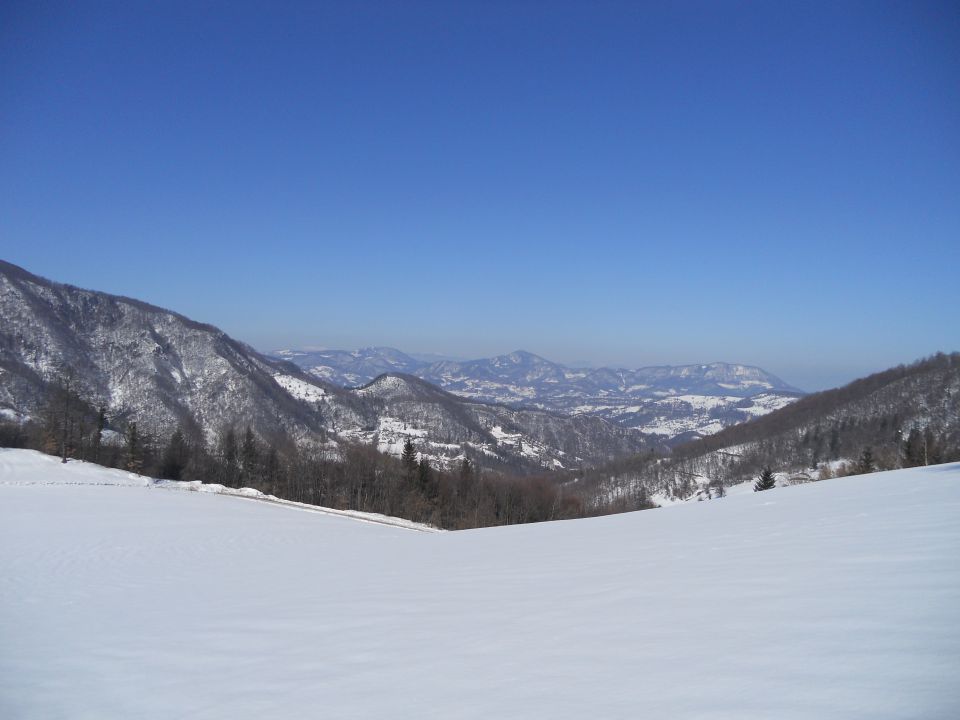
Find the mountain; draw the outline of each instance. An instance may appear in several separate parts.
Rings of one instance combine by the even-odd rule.
[[[874,469],[893,469],[906,466],[960,460],[960,353],[942,354],[877,373],[837,389],[812,394],[756,420],[730,427],[708,437],[676,446],[667,459],[643,455],[620,460],[591,472],[581,487],[593,502],[603,504],[626,499],[626,505],[643,506],[651,497],[655,503],[692,497],[717,495],[722,488],[753,480],[763,467],[775,469],[784,483],[808,482],[851,470],[863,464],[866,452]]]
[[[346,386],[366,383],[382,372],[401,372],[416,375],[452,393],[479,401],[545,409],[572,415],[597,416],[629,428],[672,440],[709,435],[726,427],[765,414],[793,402],[804,393],[758,367],[725,363],[697,365],[648,367],[635,370],[605,368],[591,369],[572,369],[522,350],[496,357],[478,360],[423,362],[392,348],[368,348],[356,351],[284,351],[274,354],[327,381]]]
[[[298,350],[282,350],[273,354],[277,357],[293,362],[316,377],[333,384],[345,387],[358,386],[368,383],[378,376],[388,373],[413,373],[426,364],[392,348],[382,347],[372,347],[353,351],[329,350],[304,351]]]
[[[438,388],[414,376],[395,374],[381,376],[365,386],[349,391],[352,395],[363,398],[377,423],[339,433],[367,443],[374,443],[383,451],[399,454],[407,437],[413,437],[428,455],[436,457],[466,455],[490,463],[509,465],[522,462],[548,468],[570,468],[602,458],[624,456],[648,446],[640,434],[595,417],[583,416],[570,417],[541,410],[468,401]]]
[[[211,445],[228,426],[249,426],[262,438],[290,437],[299,442],[309,441],[334,452],[341,442],[375,443],[382,450],[398,454],[406,437],[416,438],[422,453],[446,464],[466,456],[483,465],[525,468],[579,466],[638,451],[646,444],[640,435],[597,418],[567,418],[542,410],[519,410],[469,401],[442,391],[411,375],[387,374],[363,387],[347,390],[308,374],[291,362],[262,355],[216,328],[140,301],[51,282],[8,263],[0,264],[0,412],[15,418],[41,413],[48,385],[69,382],[92,406],[106,405],[111,420],[120,427],[134,420],[142,432],[164,439],[179,425],[201,436]],[[376,361],[355,357],[355,368],[405,367],[404,355],[376,348]]]
[[[291,364],[267,358],[210,325],[199,323],[173,312],[136,300],[82,289],[45,280],[9,263],[0,262],[0,406],[28,414],[37,413],[46,383],[69,377],[82,395],[95,405],[105,405],[116,420],[137,420],[142,430],[162,436],[180,424],[202,432],[209,441],[226,424],[250,425],[265,438],[280,433],[301,437],[323,433],[319,418],[278,383],[277,377],[288,377],[323,394],[327,389]]]

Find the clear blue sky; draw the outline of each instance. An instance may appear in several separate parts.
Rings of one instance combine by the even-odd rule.
[[[0,257],[55,280],[138,297],[219,326],[257,347],[394,345],[404,350],[476,357],[523,348],[559,361],[632,366],[724,360],[758,364],[805,388],[823,387],[960,343],[960,5],[954,3],[604,2],[47,3],[7,0],[0,7]]]

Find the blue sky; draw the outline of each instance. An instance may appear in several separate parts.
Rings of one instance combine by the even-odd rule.
[[[0,257],[52,279],[141,298],[214,324],[257,347],[393,345],[408,351],[477,357],[523,348],[559,361],[632,366],[722,360],[759,364],[802,388],[817,389],[940,350],[960,349],[960,11],[955,3],[556,3],[510,2],[202,3],[13,3],[0,5]]]

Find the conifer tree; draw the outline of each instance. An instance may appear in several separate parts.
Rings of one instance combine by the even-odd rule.
[[[128,427],[126,437],[126,459],[125,466],[128,471],[140,474],[142,468],[142,453],[141,442],[136,422],[131,422]]]
[[[417,451],[411,439],[407,436],[401,456],[401,462],[404,470],[404,474],[408,482],[412,482],[417,476],[418,472]]]
[[[95,433],[92,439],[92,458],[93,462],[99,462],[100,449],[102,438],[102,434],[106,426],[106,409],[102,404],[98,410]]]
[[[164,452],[160,467],[159,476],[164,479],[177,480],[182,480],[183,471],[187,463],[187,451],[185,439],[182,430],[178,427],[172,435]]]
[[[755,492],[773,489],[776,485],[774,474],[771,468],[764,467],[754,486],[754,490]]]
[[[255,436],[250,426],[247,426],[240,451],[241,474],[243,483],[247,483],[259,481],[260,477],[259,458],[260,453]]]
[[[418,466],[418,484],[421,491],[426,497],[431,498],[435,497],[436,493],[435,483],[433,481],[433,473],[429,461],[426,457],[421,457]]]
[[[925,449],[924,436],[918,427],[914,426],[911,430],[904,444],[903,453],[904,457],[903,462],[904,467],[913,467],[925,464]]]
[[[857,474],[868,474],[876,471],[873,455],[872,448],[866,447],[862,452],[856,466],[856,470]]]
[[[279,455],[277,449],[271,445],[267,451],[263,465],[263,479],[266,486],[266,490],[272,494],[277,494],[281,478],[281,469]]]
[[[220,459],[222,464],[221,473],[221,483],[228,487],[238,487],[239,465],[239,453],[236,435],[233,428],[230,426],[221,438],[220,449]]]

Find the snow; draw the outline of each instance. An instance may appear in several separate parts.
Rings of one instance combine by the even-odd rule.
[[[400,518],[390,517],[375,513],[335,509],[280,499],[252,488],[230,488],[218,483],[204,483],[197,481],[182,481],[160,480],[121,470],[106,468],[95,464],[72,460],[64,465],[58,457],[27,450],[10,450],[0,449],[0,486],[49,485],[91,485],[146,488],[173,491],[184,491],[223,495],[252,499],[301,510],[335,516],[345,517],[360,521],[394,526],[416,531],[437,532],[436,528]]]
[[[759,417],[784,407],[796,401],[796,397],[768,394],[757,395],[751,396],[752,405],[740,408],[741,411],[755,417]]]
[[[316,402],[321,400],[326,394],[324,390],[317,386],[296,377],[282,374],[276,374],[273,379],[285,390],[296,399],[308,402]]]
[[[15,422],[23,422],[29,417],[26,415],[10,408],[0,408],[0,419]]]
[[[717,383],[718,386],[728,389],[740,390],[753,387],[753,388],[760,387],[770,389],[774,388],[772,384],[768,382],[760,380],[742,380],[736,383]]]
[[[516,442],[520,437],[520,433],[508,433],[503,430],[501,426],[493,426],[489,431],[492,436],[499,441],[507,441]]]
[[[0,718],[145,718],[379,717],[468,718],[955,718],[960,707],[956,669],[960,663],[960,464],[843,478],[614,517],[454,533],[426,534],[222,495],[159,491],[139,477],[6,449],[0,459]]]
[[[490,434],[500,443],[521,447],[521,454],[526,457],[533,459],[540,458],[548,450],[543,446],[522,435],[522,433],[510,433],[506,431],[500,426],[496,425],[489,429]],[[562,469],[564,465],[557,459],[552,459],[552,467]],[[561,455],[565,453],[559,451]]]

